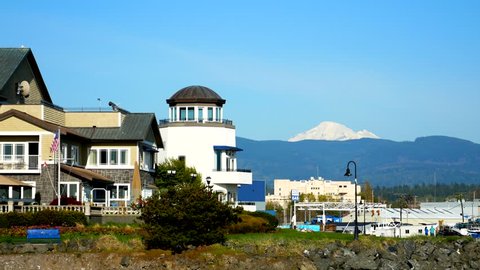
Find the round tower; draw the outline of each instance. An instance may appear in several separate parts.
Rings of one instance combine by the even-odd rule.
[[[186,166],[193,167],[201,174],[203,183],[210,182],[214,190],[221,193],[220,200],[227,202],[236,202],[237,189],[241,184],[252,184],[252,175],[250,171],[237,169],[236,153],[242,150],[236,147],[236,134],[233,122],[224,118],[223,106],[227,101],[208,87],[195,85],[180,89],[165,101],[169,104],[168,119],[159,121],[160,132],[162,137],[164,148],[158,152],[158,163],[170,158],[180,159],[185,161]]]

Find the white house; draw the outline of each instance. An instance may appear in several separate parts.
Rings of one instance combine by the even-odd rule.
[[[170,158],[176,158],[185,161],[186,166],[194,167],[202,176],[202,181],[213,186],[213,190],[221,193],[220,199],[225,202],[236,203],[238,194],[237,188],[246,184],[252,184],[252,174],[250,170],[244,170],[237,168],[236,152],[243,150],[236,147],[236,131],[232,121],[224,119],[224,105],[226,101],[211,89],[201,86],[188,86],[176,92],[166,101],[169,106],[168,119],[160,121],[159,127],[165,148],[158,150],[158,163]]]

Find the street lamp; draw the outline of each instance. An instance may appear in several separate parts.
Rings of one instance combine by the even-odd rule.
[[[211,181],[211,177],[207,176],[209,177],[206,177],[207,187],[209,191],[211,191],[213,187],[213,184],[212,186],[210,185]]]
[[[357,210],[357,167],[355,162],[353,161],[349,161],[347,164],[347,166],[346,171],[344,176],[352,176],[349,167],[352,162],[354,165],[354,169],[355,195],[355,211],[354,230],[354,240],[358,240],[358,229]]]
[[[193,183],[197,176],[197,174],[193,173],[190,174],[192,180],[192,184]]]

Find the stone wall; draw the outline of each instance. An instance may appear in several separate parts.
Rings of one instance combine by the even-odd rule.
[[[233,241],[226,243],[225,248],[233,252],[218,252],[218,249],[211,249],[204,247],[188,250],[181,254],[172,255],[167,252],[156,250],[147,251],[137,246],[126,252],[126,250],[112,250],[110,245],[107,252],[100,252],[102,243],[91,239],[80,239],[59,244],[41,246],[29,244],[17,245],[9,243],[0,243],[0,252],[5,269],[161,269],[227,269],[242,270],[259,269],[269,270],[300,269],[304,270],[329,269],[480,269],[480,242],[466,238],[461,238],[449,242],[445,241],[441,242],[430,240],[403,240],[395,241],[386,239],[383,243],[379,241],[326,242],[318,243],[313,247],[307,243],[303,246],[299,244],[293,248],[287,248],[286,240],[279,240],[269,246],[258,246],[254,241],[240,246]]]
[[[11,174],[10,176],[21,181],[32,181],[36,182],[36,191],[40,192],[41,196],[41,203],[49,204],[52,200],[56,198],[55,191],[57,188],[57,169],[56,165],[50,164],[41,168],[41,174]],[[133,169],[106,169],[98,170],[91,170],[109,178],[116,183],[130,183],[133,178]],[[148,172],[140,171],[141,180],[143,185],[154,184],[154,179],[152,174]],[[61,172],[61,182],[82,182],[82,180],[68,173]]]

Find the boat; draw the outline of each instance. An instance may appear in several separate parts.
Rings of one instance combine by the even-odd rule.
[[[474,238],[477,239],[479,239],[480,237],[480,227],[472,227],[468,229],[467,228],[468,235],[469,235]]]

